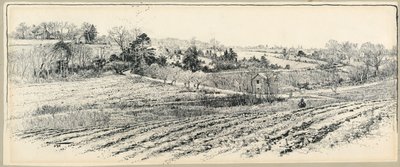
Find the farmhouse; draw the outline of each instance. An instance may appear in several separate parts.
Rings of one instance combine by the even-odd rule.
[[[46,30],[38,31],[40,30],[36,31],[35,30],[34,37],[36,39],[50,39],[50,33]]]

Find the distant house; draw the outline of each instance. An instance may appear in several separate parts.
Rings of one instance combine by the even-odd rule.
[[[250,82],[251,84],[251,93],[255,94],[264,95],[272,95],[278,93],[277,78],[278,77],[274,74],[257,73],[256,75],[252,77]]]
[[[76,38],[74,39],[76,40],[75,43],[78,44],[85,44],[86,42],[86,38],[82,35],[80,36],[79,36]]]
[[[34,36],[35,39],[50,39],[50,33],[46,30],[42,29],[41,30],[39,26],[38,28],[37,28],[33,31],[32,32]]]

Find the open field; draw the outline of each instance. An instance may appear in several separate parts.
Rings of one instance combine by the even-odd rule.
[[[308,63],[302,62],[298,62],[293,60],[289,60],[278,58],[279,57],[275,54],[271,53],[253,52],[244,51],[242,52],[237,52],[239,60],[244,58],[249,59],[249,58],[254,56],[259,59],[260,59],[261,56],[266,55],[266,59],[270,61],[271,64],[277,64],[283,67],[287,66],[285,65],[290,65],[290,69],[294,69],[314,68],[318,66],[318,64]]]
[[[233,160],[241,162],[264,157],[289,159],[304,152],[316,154],[319,148],[341,149],[346,146],[371,138],[371,134],[381,132],[384,137],[394,133],[397,103],[395,89],[396,81],[391,80],[363,86],[342,88],[334,95],[328,90],[311,91],[297,94],[286,102],[248,106],[237,106],[223,107],[206,105],[199,99],[224,97],[229,94],[189,91],[179,86],[168,85],[131,75],[108,75],[103,77],[71,82],[18,85],[10,85],[13,91],[9,95],[11,112],[7,116],[12,135],[22,141],[36,143],[39,147],[66,154],[71,151],[79,156],[91,155],[95,157],[115,159],[119,162],[125,161],[135,163],[183,163],[187,160],[194,159],[199,162],[229,162]],[[300,96],[308,99],[308,108],[297,109],[296,104]]]

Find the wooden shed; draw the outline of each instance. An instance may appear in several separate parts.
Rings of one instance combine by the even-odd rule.
[[[257,73],[256,75],[251,78],[251,91],[253,94],[260,95],[272,95],[278,93],[277,79],[277,75],[273,74],[274,73],[269,74],[261,73]]]

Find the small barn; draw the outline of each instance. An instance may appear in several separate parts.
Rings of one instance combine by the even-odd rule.
[[[278,88],[277,75],[273,73],[265,74],[267,73],[257,73],[256,75],[251,78],[251,91],[253,94],[264,95],[270,96],[268,95],[276,95],[274,94],[278,93]]]

